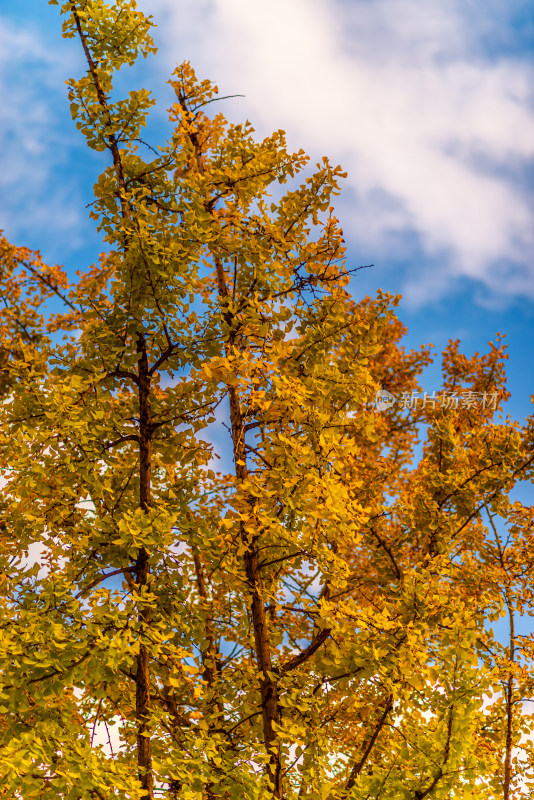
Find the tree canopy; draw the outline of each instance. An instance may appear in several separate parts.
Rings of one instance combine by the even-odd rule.
[[[0,798],[250,800],[395,800],[509,798],[532,783],[532,720],[524,703],[532,694],[533,638],[517,635],[517,617],[532,610],[532,511],[510,495],[518,482],[533,478],[533,421],[522,426],[504,416],[506,351],[499,336],[485,354],[467,358],[454,341],[444,350],[439,393],[420,397],[419,377],[431,359],[429,348],[406,352],[401,345],[405,330],[394,312],[398,297],[356,298],[358,268],[347,263],[343,236],[332,205],[344,173],[324,158],[310,174],[304,152],[288,153],[283,130],[257,142],[251,123],[233,124],[212,111],[218,88],[183,62],[172,75],[171,138],[153,151],[140,139],[153,99],[143,88],[116,100],[112,80],[119,69],[155,52],[150,21],[130,0],[74,0],[63,5],[63,37],[77,38],[87,61],[87,73],[68,82],[72,116],[90,148],[109,153],[109,165],[97,180],[91,213],[107,246],[99,261],[74,280],[27,249],[0,243],[0,412],[1,529],[0,614]],[[505,645],[494,637],[490,624],[506,613],[510,638]]]

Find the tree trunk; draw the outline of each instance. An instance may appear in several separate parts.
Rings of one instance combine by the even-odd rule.
[[[139,780],[145,793],[146,800],[153,800],[153,780],[150,730],[148,717],[150,706],[150,668],[149,653],[143,641],[143,635],[150,622],[150,611],[141,601],[138,613],[141,641],[137,658],[136,685],[137,754]],[[140,472],[139,506],[146,513],[150,506],[151,476],[151,435],[150,380],[145,335],[140,334],[137,342],[138,360],[140,437],[139,444]],[[149,575],[149,554],[143,546],[138,553],[136,564],[137,587],[140,593],[147,586]]]

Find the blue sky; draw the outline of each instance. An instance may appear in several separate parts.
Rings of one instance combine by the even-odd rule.
[[[166,137],[167,80],[176,62],[189,59],[201,77],[214,78],[223,94],[243,93],[245,97],[222,102],[220,108],[232,121],[250,120],[261,136],[283,127],[292,149],[305,148],[314,163],[325,154],[349,174],[336,205],[353,265],[373,263],[375,268],[360,272],[352,285],[356,296],[382,289],[404,295],[398,313],[408,327],[407,347],[432,342],[439,354],[450,338],[460,338],[467,354],[483,349],[498,330],[506,335],[509,351],[510,414],[521,420],[531,412],[530,396],[534,391],[534,183],[534,4],[527,0],[302,0],[142,0],[140,7],[154,17],[159,54],[121,76],[123,87],[147,86],[159,100],[146,137],[154,145]],[[0,174],[0,226],[14,243],[40,249],[46,259],[60,262],[73,271],[95,261],[101,247],[86,205],[92,200],[92,186],[104,163],[102,155],[89,152],[70,118],[64,80],[85,68],[76,42],[61,39],[58,9],[41,0],[4,0],[0,14],[0,142],[3,168]],[[435,369],[422,382],[428,392],[440,387]]]

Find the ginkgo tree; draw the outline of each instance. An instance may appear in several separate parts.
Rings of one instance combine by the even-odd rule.
[[[533,430],[497,416],[506,392],[501,341],[469,360],[453,342],[443,355],[443,393],[456,402],[394,403],[378,409],[374,399],[379,388],[398,398],[419,391],[418,377],[431,358],[427,348],[406,354],[392,296],[356,299],[357,270],[346,263],[343,236],[331,204],[344,173],[325,159],[308,175],[305,154],[287,152],[283,131],[257,142],[252,127],[206,113],[218,90],[184,62],[173,74],[172,134],[156,151],[146,148],[140,136],[153,100],[143,88],[116,100],[112,81],[118,70],[155,51],[149,19],[130,1],[73,0],[62,5],[64,37],[77,38],[87,61],[87,73],[68,82],[72,116],[90,148],[108,154],[109,165],[97,181],[91,213],[107,246],[99,261],[70,284],[63,271],[4,241],[0,250],[2,394],[0,436],[2,566],[0,582],[0,796],[12,798],[229,800],[235,798],[362,800],[509,798],[530,780],[530,719],[518,704],[528,697],[532,642],[512,634],[507,650],[494,639],[487,623],[503,614],[530,610],[532,513],[508,498],[516,482],[532,477]],[[505,545],[498,536],[503,519],[514,535]],[[494,403],[476,404],[472,398],[492,396]]]

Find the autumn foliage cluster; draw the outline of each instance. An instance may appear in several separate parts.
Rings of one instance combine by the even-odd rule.
[[[154,51],[149,21],[130,0],[74,0],[63,5],[64,37],[77,38],[87,61],[87,73],[68,82],[72,116],[90,148],[108,153],[91,211],[106,244],[100,260],[72,283],[61,269],[43,264],[38,254],[0,241],[0,476],[0,797],[119,800],[270,800],[413,800],[521,797],[532,783],[532,721],[526,701],[532,694],[533,638],[517,635],[517,619],[532,609],[532,510],[509,496],[518,482],[532,479],[533,429],[505,419],[499,408],[506,399],[503,344],[490,342],[488,353],[467,358],[453,341],[443,354],[443,391],[496,393],[498,404],[376,408],[379,388],[398,396],[416,390],[430,351],[405,352],[392,297],[357,298],[357,270],[346,263],[343,237],[331,204],[344,173],[325,159],[310,173],[304,153],[288,153],[282,130],[258,143],[249,123],[233,125],[215,111],[216,87],[183,63],[172,75],[171,135],[165,144],[151,151],[140,136],[153,100],[143,88],[117,100],[111,83],[117,70]],[[493,636],[492,623],[506,615],[507,640]]]

